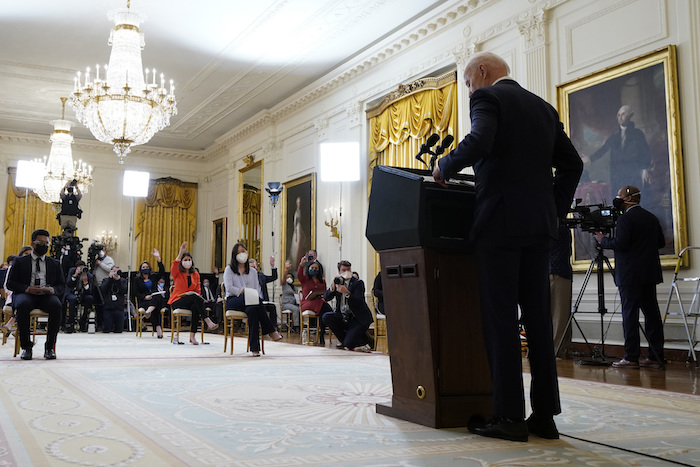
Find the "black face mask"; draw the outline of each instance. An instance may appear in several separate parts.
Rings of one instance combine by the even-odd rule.
[[[618,210],[622,210],[623,209],[624,199],[616,197],[617,198],[614,198],[612,203],[614,208]]]
[[[42,244],[34,247],[34,252],[37,256],[41,256],[45,255],[48,251],[49,249],[49,245],[47,244]]]

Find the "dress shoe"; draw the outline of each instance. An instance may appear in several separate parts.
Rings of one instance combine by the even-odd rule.
[[[614,368],[639,369],[639,363],[635,361],[630,361],[623,358],[622,360],[615,362],[611,363]]]
[[[22,355],[21,354],[21,359],[26,360],[32,360],[33,353],[32,348],[27,348],[29,349],[24,349]]]
[[[654,360],[647,359],[643,359],[639,361],[639,366],[643,368],[660,369],[665,369],[665,362],[662,362]]]
[[[46,349],[44,353],[44,358],[47,359],[56,359],[56,355],[53,349]]]
[[[470,422],[468,428],[471,433],[487,437],[496,438],[512,441],[528,442],[528,426],[524,420],[515,421],[504,417],[496,416],[487,422]]]
[[[533,413],[527,420],[526,422],[529,432],[545,439],[559,439],[559,433],[552,416],[543,416]]]

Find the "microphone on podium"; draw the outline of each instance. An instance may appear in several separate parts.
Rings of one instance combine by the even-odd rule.
[[[455,138],[451,135],[447,135],[443,140],[441,144],[436,148],[430,160],[429,170],[433,171],[435,167],[436,161],[439,155],[443,154],[447,148],[451,145]]]
[[[422,155],[426,153],[433,154],[433,152],[429,149],[433,146],[438,142],[440,138],[438,134],[434,132],[421,147],[419,153],[414,157],[424,163],[427,167],[429,165],[423,160]]]

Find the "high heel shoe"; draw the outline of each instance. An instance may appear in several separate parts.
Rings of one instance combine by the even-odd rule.
[[[274,341],[279,341],[284,337],[276,331],[270,334],[269,333],[270,338]]]
[[[219,324],[215,323],[212,324],[214,325],[207,325],[209,331],[213,331],[219,328]]]
[[[4,325],[0,327],[2,334],[5,339],[9,337],[11,333],[11,330],[6,326]]]
[[[195,340],[192,340],[189,342],[193,345],[199,345],[199,342]]]

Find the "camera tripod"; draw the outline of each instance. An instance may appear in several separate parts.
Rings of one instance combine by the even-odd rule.
[[[604,315],[608,312],[605,307],[604,286],[604,265],[606,265],[614,280],[614,271],[609,260],[604,254],[601,245],[597,242],[596,246],[597,256],[592,259],[585,276],[583,283],[576,300],[572,307],[570,316],[564,333],[558,344],[555,354],[559,352],[561,348],[566,334],[569,330],[573,322],[577,327],[590,351],[590,360],[582,360],[576,363],[587,365],[607,366],[612,363],[605,358],[605,344]],[[592,275],[594,267],[596,270],[598,306],[598,312],[600,315],[601,343],[600,350],[591,345],[587,339],[575,317],[587,286]]]

